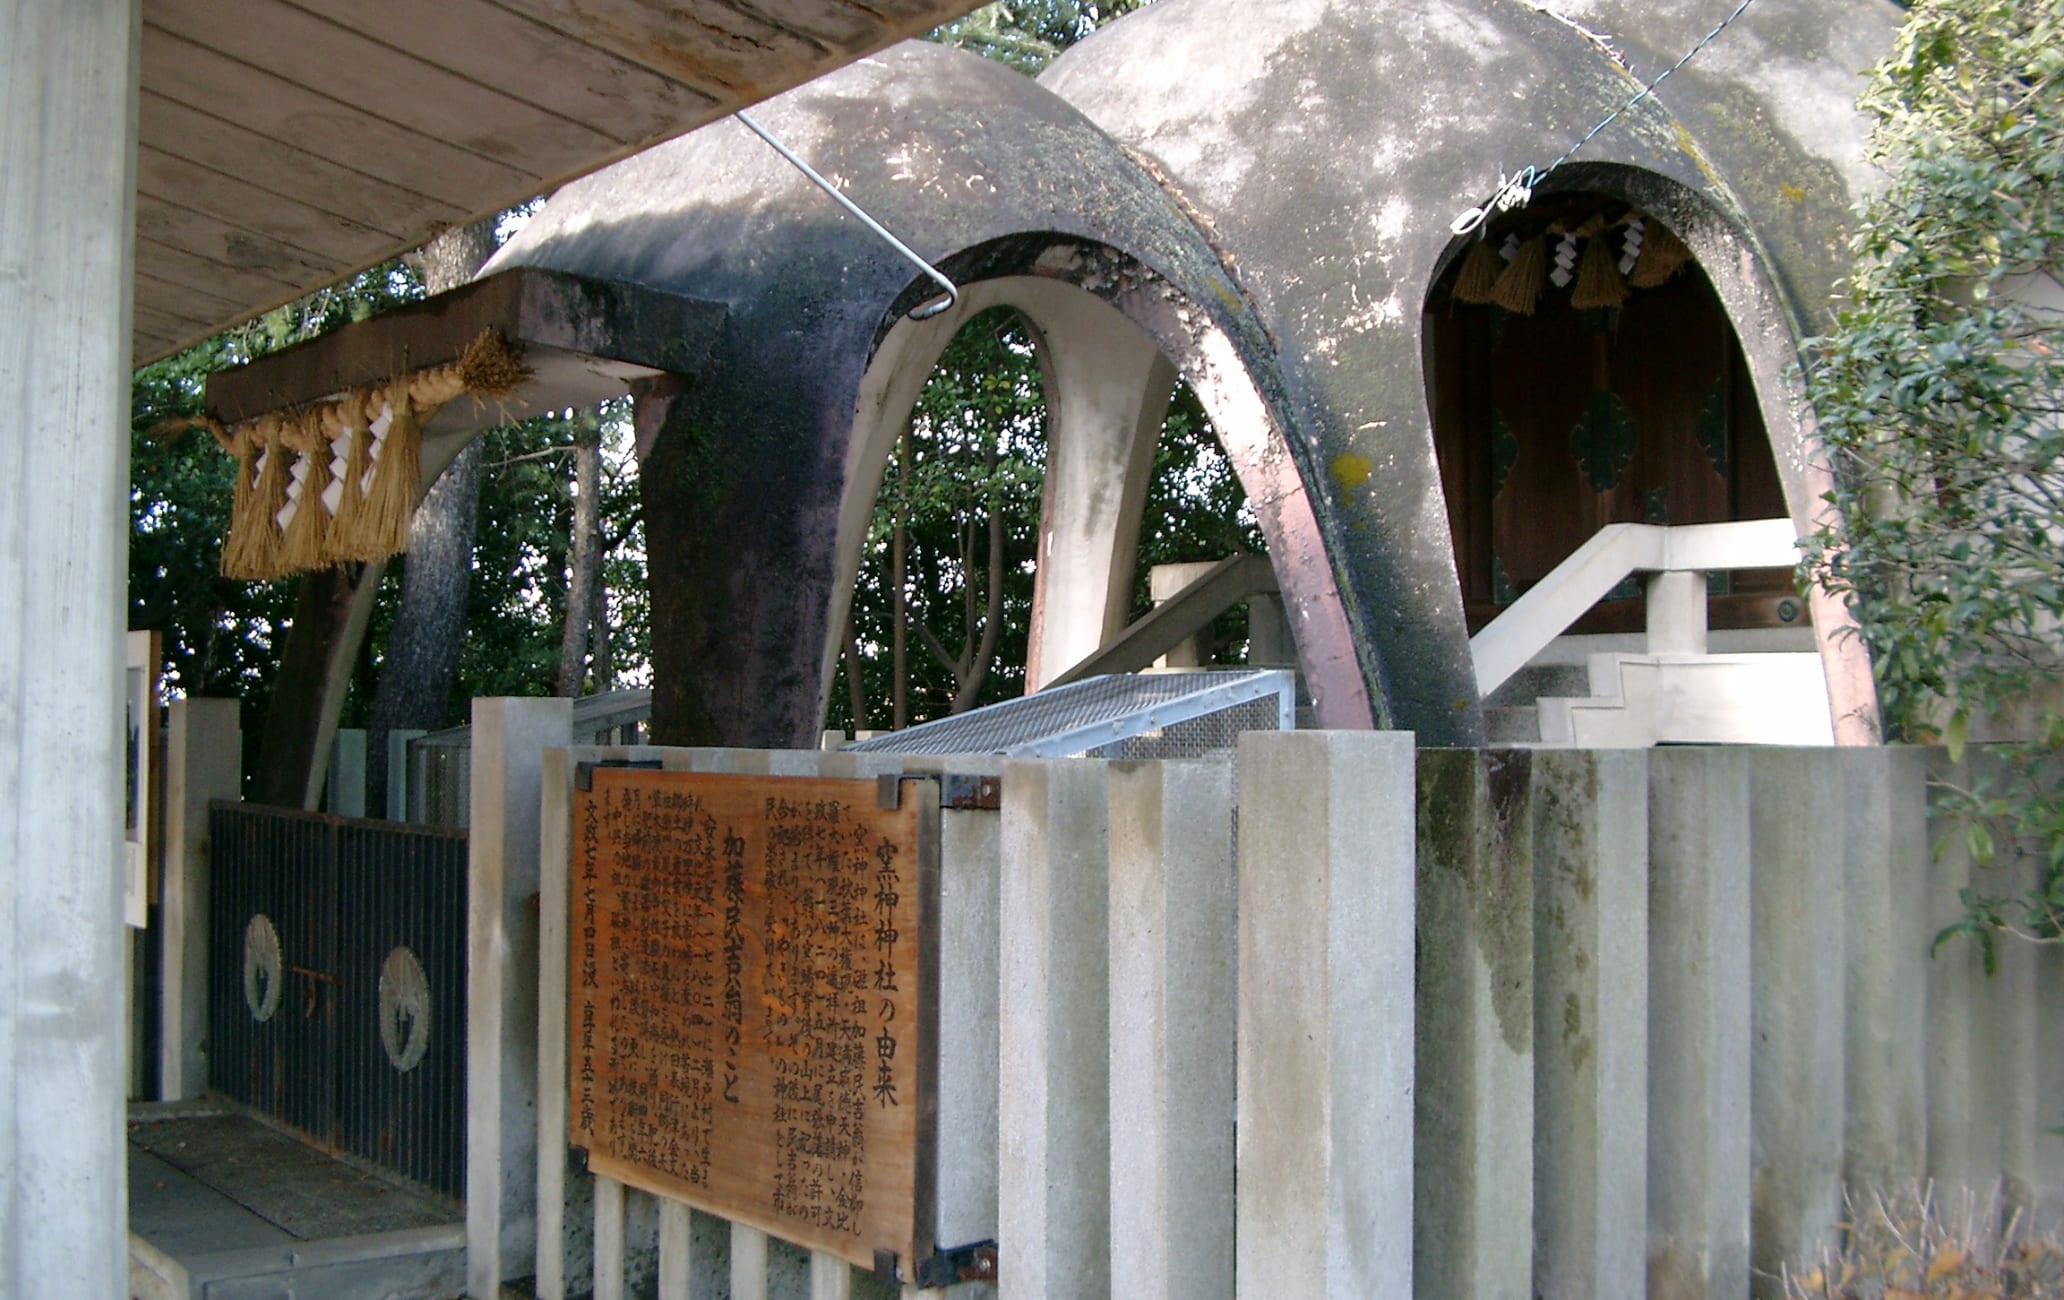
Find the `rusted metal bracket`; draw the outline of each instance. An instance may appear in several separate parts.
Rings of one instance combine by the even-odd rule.
[[[877,806],[883,810],[893,810],[901,806],[901,785],[906,781],[924,780],[934,782],[940,789],[940,808],[951,810],[999,810],[1001,798],[1001,781],[1000,777],[959,774],[895,773],[877,776]]]

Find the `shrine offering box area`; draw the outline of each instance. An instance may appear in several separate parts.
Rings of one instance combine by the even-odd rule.
[[[575,783],[569,910],[568,1120],[571,1144],[586,1149],[591,1170],[871,1268],[881,1250],[914,1262],[931,1254],[936,1103],[938,792],[933,782],[909,779],[854,780],[663,771],[582,764]]]

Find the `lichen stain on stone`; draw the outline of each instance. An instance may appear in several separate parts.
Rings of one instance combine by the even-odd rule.
[[[1350,451],[1334,456],[1329,465],[1329,473],[1340,492],[1349,492],[1367,482],[1373,470],[1372,462],[1366,457]]]
[[[1726,190],[1725,182],[1711,162],[1705,155],[1687,128],[1680,122],[1673,124],[1672,129],[1679,149],[1695,166],[1708,183],[1717,190]]]

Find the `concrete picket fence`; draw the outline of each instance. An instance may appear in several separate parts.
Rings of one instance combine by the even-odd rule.
[[[1001,1297],[1735,1297],[1771,1293],[1773,1271],[1809,1258],[1841,1222],[1844,1190],[1922,1178],[2004,1194],[2052,1222],[2064,1208],[2064,1108],[2064,1024],[2064,953],[2009,944],[1990,979],[1968,945],[1928,952],[1972,870],[1953,844],[1935,860],[1926,784],[1940,752],[1884,749],[1418,750],[1405,734],[1294,732],[1244,736],[1236,763],[1002,761],[1002,813],[956,814],[943,840],[942,1034],[941,1118],[970,1152],[941,1187],[941,1241],[997,1238]],[[536,1295],[626,1295],[651,1273],[662,1297],[884,1295],[865,1273],[568,1168],[563,1139],[564,921],[546,912],[540,937],[536,1168]],[[868,776],[921,765],[894,757],[639,748],[548,753],[542,766],[544,890],[564,868],[563,790],[577,758],[644,758],[691,770]],[[997,773],[991,760],[926,760],[921,767]],[[475,755],[476,809],[501,764]]]

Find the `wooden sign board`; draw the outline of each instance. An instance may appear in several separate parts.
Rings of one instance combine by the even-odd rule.
[[[936,1064],[937,789],[932,783],[729,775],[582,765],[576,782],[569,924],[569,1130],[593,1171],[873,1268],[878,1250],[895,1251],[905,1278],[931,1250]]]

